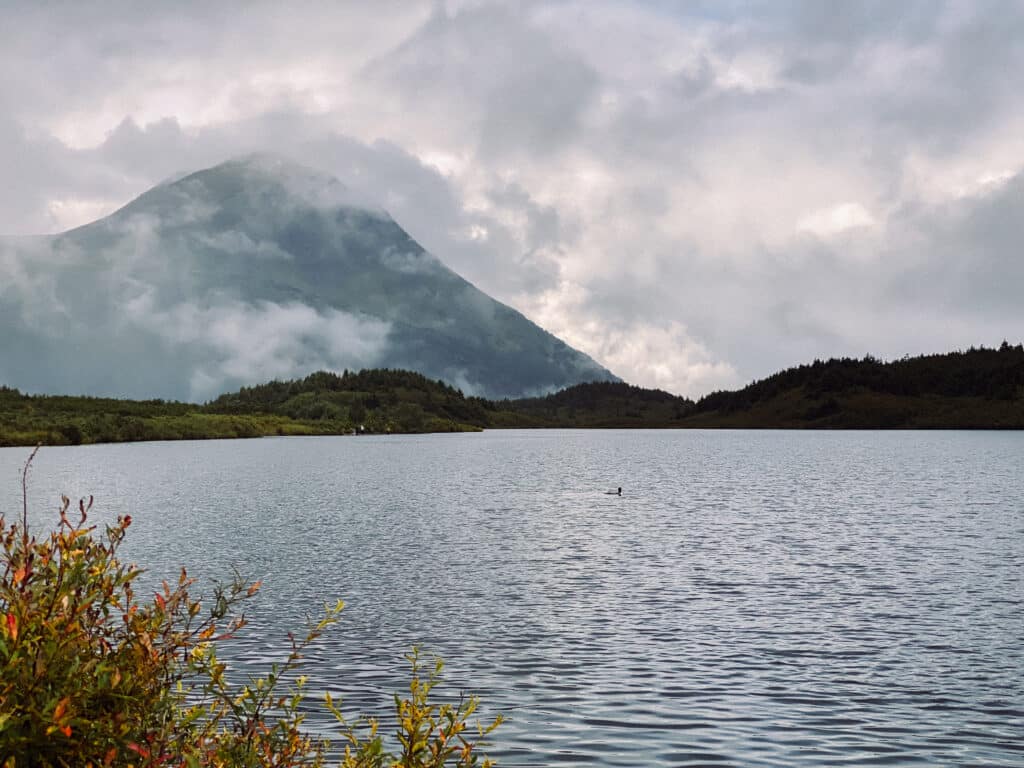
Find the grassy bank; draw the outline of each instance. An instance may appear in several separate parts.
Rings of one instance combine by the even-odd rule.
[[[273,383],[227,395],[205,405],[156,400],[140,401],[85,397],[29,395],[7,388],[0,388],[0,446],[65,445],[153,440],[183,440],[302,435],[326,435],[477,431],[484,424],[459,421],[448,412],[424,407],[423,399],[410,396],[411,390],[311,391],[312,381],[293,383]],[[276,401],[262,390],[277,391]]]
[[[304,423],[277,416],[228,416],[190,412],[179,415],[127,416],[114,413],[88,416],[80,416],[72,412],[50,413],[37,413],[28,416],[5,414],[0,415],[0,446],[63,445],[154,440],[181,440],[259,437],[273,435],[296,435],[337,434],[330,424]]]

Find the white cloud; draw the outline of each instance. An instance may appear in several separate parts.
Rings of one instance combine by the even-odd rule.
[[[602,335],[597,356],[607,361],[613,370],[627,370],[631,372],[631,383],[682,394],[705,393],[710,391],[735,387],[742,383],[734,367],[726,362],[714,359],[705,346],[692,338],[681,324],[672,321],[668,326],[638,323],[630,327]]]
[[[960,198],[989,194],[997,190],[1013,178],[1019,171],[1009,170],[989,171],[981,174],[970,183],[960,187],[955,192],[955,197]]]
[[[116,208],[120,201],[104,199],[61,198],[50,201],[47,207],[49,216],[52,222],[53,229],[57,231],[65,231],[96,220],[109,213]]]
[[[809,233],[822,238],[829,238],[852,229],[875,226],[875,219],[865,207],[855,202],[848,202],[815,211],[801,218],[797,225],[797,231]]]

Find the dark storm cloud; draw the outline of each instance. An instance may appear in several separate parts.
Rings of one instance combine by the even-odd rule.
[[[919,255],[895,281],[892,290],[892,300],[963,315],[997,319],[1008,316],[1017,320],[1007,329],[1020,333],[1024,324],[1021,295],[1024,284],[1024,175],[1018,174],[971,198],[956,204],[906,211],[898,219],[904,238]],[[914,237],[923,238],[924,242],[913,242]]]

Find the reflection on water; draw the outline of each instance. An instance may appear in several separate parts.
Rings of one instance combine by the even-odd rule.
[[[52,520],[58,494],[95,495],[102,516],[134,515],[127,551],[155,577],[173,575],[183,562],[204,578],[229,576],[232,565],[264,583],[249,631],[230,653],[240,667],[282,657],[282,635],[325,602],[345,597],[344,619],[309,658],[310,687],[341,695],[348,711],[381,709],[402,680],[401,654],[417,642],[447,660],[451,691],[468,688],[483,696],[482,715],[507,714],[491,753],[507,766],[1024,765],[1024,480],[1024,433],[879,433],[498,431],[472,435],[291,439],[46,448],[40,454],[30,482],[34,518]],[[28,451],[0,451],[0,483],[5,513],[20,505],[18,470]],[[623,497],[604,494],[622,485]]]

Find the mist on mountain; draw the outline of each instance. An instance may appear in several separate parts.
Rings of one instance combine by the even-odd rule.
[[[163,182],[104,219],[57,235],[0,239],[0,383],[32,392],[200,400],[242,385],[301,376],[313,371],[377,367],[410,369],[447,382],[470,394],[492,397],[539,395],[581,382],[617,379],[611,372],[464,280],[412,239],[381,207],[355,194],[336,179],[277,156],[260,153]]]

